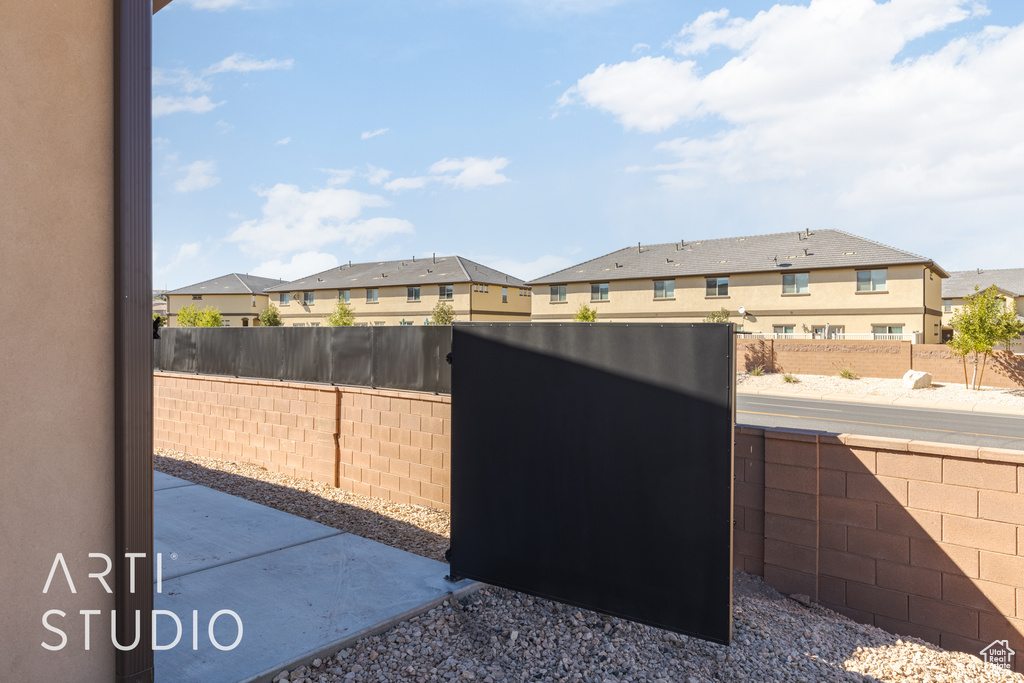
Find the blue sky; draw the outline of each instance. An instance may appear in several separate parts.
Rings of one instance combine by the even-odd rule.
[[[293,279],[343,263],[457,253],[527,280],[628,245],[821,228],[842,229],[935,259],[948,270],[1024,266],[1024,4],[1016,0],[817,0],[810,2],[611,0],[378,0],[177,0],[154,16],[154,288],[174,288],[235,271]]]

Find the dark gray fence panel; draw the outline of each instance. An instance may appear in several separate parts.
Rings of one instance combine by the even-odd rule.
[[[245,328],[190,328],[196,339],[197,372],[201,374],[228,375],[239,375],[239,360],[241,337],[252,331]]]
[[[401,389],[416,389],[441,393],[450,393],[450,369],[444,358],[451,349],[451,326],[421,327],[373,327],[373,386]]]
[[[286,328],[280,327],[266,327],[249,330],[242,328],[247,334],[242,335],[238,345],[237,372],[238,376],[253,378],[279,378],[284,356],[284,332]]]
[[[283,334],[283,350],[282,361],[277,379],[297,381],[330,382],[329,334],[332,328],[309,328],[285,327],[280,330]],[[328,335],[318,334],[326,331]]]
[[[735,358],[731,324],[533,324],[457,323],[453,331],[451,573],[728,644],[731,638],[732,486]]]
[[[373,348],[372,335],[376,328],[364,327],[345,327],[343,328],[332,328],[333,334],[330,339],[331,376],[329,382],[336,384],[363,386],[372,386]]]
[[[196,343],[193,329],[185,328],[163,328],[159,331],[160,339],[154,342],[154,364],[157,369],[168,371],[188,373],[195,373],[197,365],[196,358]]]

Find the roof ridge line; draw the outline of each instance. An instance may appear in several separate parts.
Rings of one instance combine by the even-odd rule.
[[[247,283],[241,278],[240,274],[235,272],[231,274],[236,277],[236,278],[250,294],[254,293]]]

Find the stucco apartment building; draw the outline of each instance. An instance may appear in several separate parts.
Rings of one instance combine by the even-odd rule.
[[[347,264],[300,279],[268,288],[271,301],[278,306],[284,326],[319,326],[335,308],[338,300],[344,301],[352,307],[356,325],[423,325],[430,317],[438,301],[446,301],[453,306],[458,321],[528,321],[530,317],[530,289],[522,280],[459,256],[433,256],[422,259]]]
[[[953,315],[963,304],[965,298],[976,293],[975,287],[984,290],[994,285],[1005,298],[1006,305],[1014,310],[1024,320],[1024,267],[1015,269],[997,269],[993,270],[979,269],[968,271],[952,271],[948,279],[943,280],[942,291],[943,304],[942,331],[943,342],[952,337],[953,331],[950,323]]]
[[[582,303],[596,309],[598,321],[625,322],[697,322],[725,307],[731,319],[744,333],[785,338],[823,338],[827,329],[829,338],[866,339],[903,339],[923,343],[938,343],[941,329],[942,280],[950,275],[932,260],[839,230],[826,229],[628,247],[528,282],[534,289],[532,316],[533,321],[570,321]]]
[[[268,307],[270,297],[264,290],[269,287],[282,284],[283,280],[253,276],[246,274],[233,273],[216,278],[166,292],[168,304],[168,327],[178,327],[178,312],[186,306],[194,305],[201,310],[209,306],[217,308],[221,313],[224,326],[259,326],[258,315]]]

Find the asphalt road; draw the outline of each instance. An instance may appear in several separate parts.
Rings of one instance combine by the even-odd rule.
[[[849,433],[1020,450],[1024,450],[1024,417],[964,411],[806,399],[744,394],[738,394],[736,420],[738,424],[760,427],[780,427],[839,433]]]

